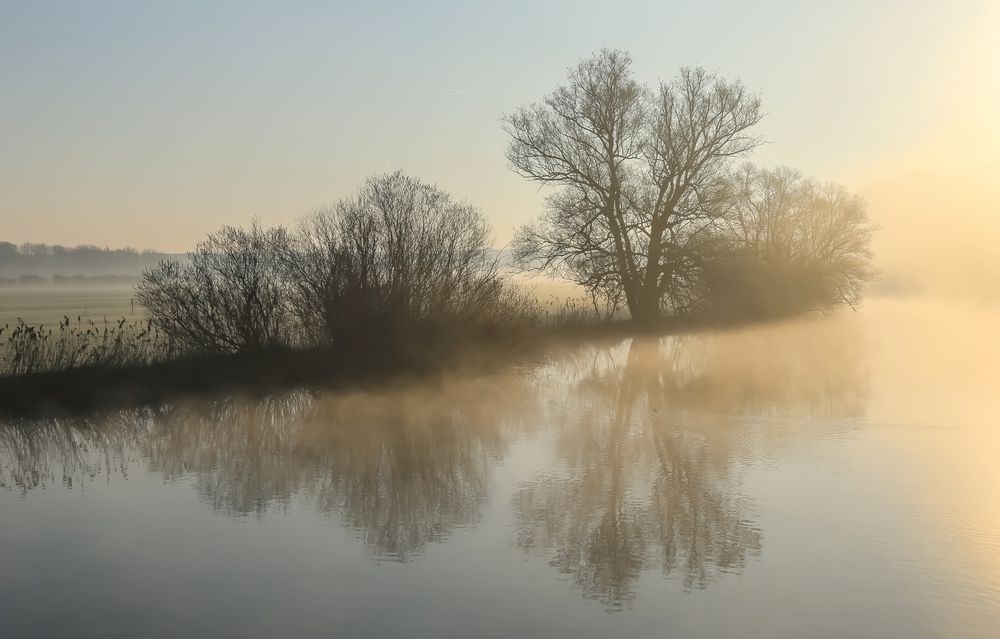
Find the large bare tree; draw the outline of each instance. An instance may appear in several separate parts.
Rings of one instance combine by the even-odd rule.
[[[699,248],[716,227],[730,190],[727,176],[732,160],[753,150],[762,140],[750,131],[761,120],[760,100],[739,82],[728,81],[700,69],[683,68],[672,82],[661,82],[654,91],[632,78],[630,56],[623,51],[603,50],[570,70],[568,81],[539,103],[522,108],[502,120],[511,139],[506,155],[516,173],[542,184],[558,187],[549,197],[542,219],[519,230],[514,241],[515,258],[526,267],[552,272],[581,284],[593,294],[624,301],[636,321],[654,321],[664,310],[681,311],[692,297],[692,277],[702,256]]]

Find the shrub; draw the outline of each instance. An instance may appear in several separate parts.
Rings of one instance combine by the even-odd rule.
[[[864,201],[837,184],[823,184],[788,168],[766,170],[746,164],[734,177],[736,196],[727,217],[730,231],[726,235],[732,250],[730,265],[744,264],[749,271],[740,277],[754,288],[767,287],[779,310],[799,310],[832,307],[844,304],[854,307],[860,302],[865,287],[876,275],[871,265],[871,241],[874,228],[869,219]],[[732,299],[722,301],[732,306],[741,295],[738,291],[717,291],[717,296],[730,295]],[[742,298],[753,294],[751,290],[743,293]]]
[[[367,336],[390,341],[447,327],[451,330],[463,328],[503,329],[525,322],[534,312],[526,298],[504,280],[490,246],[490,228],[480,210],[400,172],[370,178],[358,194],[306,219],[298,228],[285,260],[286,276],[291,288],[292,305],[302,327],[313,339],[334,342]]]
[[[286,283],[282,278],[282,257],[287,251],[287,233],[281,229],[264,229],[256,222],[248,229],[225,227],[210,235],[189,254],[187,262],[165,261],[145,271],[136,291],[136,299],[145,307],[157,326],[184,350],[200,353],[233,353],[287,344],[291,335],[289,297]]]

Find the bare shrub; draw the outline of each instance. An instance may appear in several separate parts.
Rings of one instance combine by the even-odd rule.
[[[187,262],[165,261],[145,272],[136,290],[136,298],[147,310],[154,323],[184,350],[200,353],[233,353],[287,344],[291,327],[287,286],[282,277],[282,255],[286,253],[287,235],[283,229],[265,229],[255,222],[247,229],[225,227],[210,235],[189,254]]]
[[[358,194],[312,216],[300,224],[284,260],[286,277],[291,286],[292,306],[303,328],[313,339],[334,342],[369,334],[385,337],[405,335],[435,327],[500,328],[521,323],[534,314],[526,297],[504,281],[496,257],[490,249],[490,227],[477,207],[453,199],[449,194],[400,172],[369,178]]]
[[[767,170],[747,164],[735,174],[732,207],[726,218],[729,227],[724,234],[728,245],[726,254],[706,267],[706,276],[716,302],[765,314],[842,305],[856,306],[860,301],[865,286],[875,275],[871,265],[871,239],[874,228],[868,218],[864,201],[837,184],[823,184],[790,168]]]

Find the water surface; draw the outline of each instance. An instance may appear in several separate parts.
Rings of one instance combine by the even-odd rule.
[[[994,333],[1000,314],[993,308],[877,300],[859,313],[733,330],[603,344],[557,353],[544,365],[406,383],[378,391],[335,394],[299,391],[261,398],[225,397],[81,419],[9,424],[0,429],[0,636],[151,637],[383,636],[988,637],[1000,635],[1000,476],[995,459],[1000,446],[1000,343]]]

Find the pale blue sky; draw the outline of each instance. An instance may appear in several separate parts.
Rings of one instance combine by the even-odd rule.
[[[264,222],[286,224],[301,214],[352,192],[369,173],[400,168],[483,206],[503,244],[515,226],[538,213],[542,195],[506,168],[500,115],[542,97],[565,78],[565,69],[601,46],[630,49],[640,80],[669,79],[681,65],[700,65],[743,81],[761,94],[768,115],[759,130],[771,143],[754,157],[763,164],[787,164],[852,185],[918,168],[928,161],[927,145],[944,119],[995,116],[997,91],[980,89],[1000,72],[993,2],[972,0],[793,2],[365,2],[0,2],[0,239],[184,249],[214,227],[259,216]],[[992,100],[988,109],[967,105]]]

